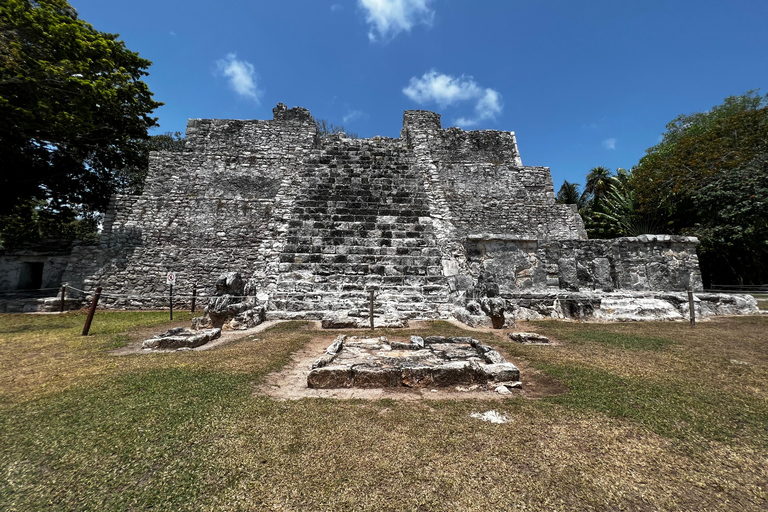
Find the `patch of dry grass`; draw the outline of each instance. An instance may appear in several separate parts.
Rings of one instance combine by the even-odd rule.
[[[283,402],[252,394],[255,386],[316,335],[304,323],[290,322],[214,350],[114,357],[107,351],[131,336],[118,333],[163,322],[144,313],[127,320],[115,313],[114,326],[87,341],[72,339],[81,319],[0,316],[0,349],[3,363],[0,385],[0,509],[15,510],[491,510],[764,510],[768,502],[768,447],[764,433],[768,428],[765,318],[736,318],[699,324],[693,329],[684,324],[619,324],[537,323],[533,328],[560,341],[556,347],[523,346],[505,342],[494,333],[467,332],[444,322],[417,331],[421,334],[472,335],[570,387],[568,393],[536,401],[517,397],[501,401],[374,401],[307,399]],[[469,415],[491,409],[507,414],[511,423],[490,425]],[[408,336],[408,331],[377,331],[377,335]]]

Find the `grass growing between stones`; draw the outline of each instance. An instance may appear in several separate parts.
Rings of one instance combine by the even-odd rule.
[[[555,346],[523,346],[503,341],[493,333],[471,333],[442,322],[418,334],[470,335],[502,349],[513,361],[566,385],[569,392],[536,400],[519,397],[496,401],[377,401],[309,399],[279,402],[254,393],[255,386],[318,333],[295,321],[210,351],[111,356],[108,350],[154,325],[158,331],[167,327],[162,314],[108,313],[93,337],[79,339],[83,315],[41,316],[0,315],[1,384],[0,396],[0,510],[411,510],[764,510],[768,501],[768,331],[765,318],[736,318],[698,324],[589,324],[541,322],[530,327],[561,342]],[[485,423],[469,416],[494,408],[512,420],[505,424]],[[408,331],[377,331],[377,335],[403,336]]]

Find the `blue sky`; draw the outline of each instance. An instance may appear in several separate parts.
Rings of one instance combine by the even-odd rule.
[[[758,88],[768,94],[768,0],[646,0],[642,1],[604,0],[289,0],[271,1],[133,0],[129,1],[69,0],[81,17],[100,31],[118,33],[129,49],[154,62],[145,81],[164,106],[155,112],[161,127],[155,132],[184,131],[187,118],[271,119],[273,107],[279,102],[308,108],[314,116],[346,127],[363,137],[399,135],[404,109],[426,109],[442,113],[443,126],[515,131],[524,164],[550,166],[557,190],[564,179],[582,184],[589,169],[600,164],[609,168],[632,167],[678,114],[707,110],[727,97]]]

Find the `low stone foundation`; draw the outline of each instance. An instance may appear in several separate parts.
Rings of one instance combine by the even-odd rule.
[[[327,388],[448,387],[460,385],[485,385],[493,383],[495,387],[518,382],[520,374],[518,368],[493,349],[472,338],[432,336],[428,337],[411,336],[410,343],[390,341],[385,337],[367,338],[340,335],[328,349],[323,356],[316,360],[307,378],[308,388]]]
[[[560,292],[549,292],[508,294],[498,297],[487,297],[467,300],[464,308],[458,307],[455,312],[456,319],[472,327],[495,327],[493,317],[505,327],[514,326],[515,320],[538,320],[547,318],[599,322],[624,321],[687,321],[690,317],[688,296],[686,292]],[[694,296],[694,309],[697,320],[726,315],[760,315],[756,300],[751,295],[696,292]]]

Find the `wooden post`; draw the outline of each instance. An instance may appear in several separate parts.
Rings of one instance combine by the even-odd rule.
[[[694,302],[693,293],[692,291],[688,291],[689,312],[690,316],[690,324],[691,326],[695,326],[695,313]]]
[[[193,287],[192,292],[191,311],[193,313],[195,312],[196,300],[196,284],[194,284]]]
[[[370,326],[371,330],[374,330],[374,290],[372,289],[371,288],[370,293],[369,312],[370,322]]]
[[[102,289],[101,287],[97,287],[94,295],[82,333],[82,336],[87,336],[96,310],[97,305]]]
[[[62,314],[65,310],[65,302],[66,286],[62,284],[61,289],[61,296],[60,311]]]
[[[170,319],[172,322],[173,318],[173,284],[169,284],[170,306]]]

